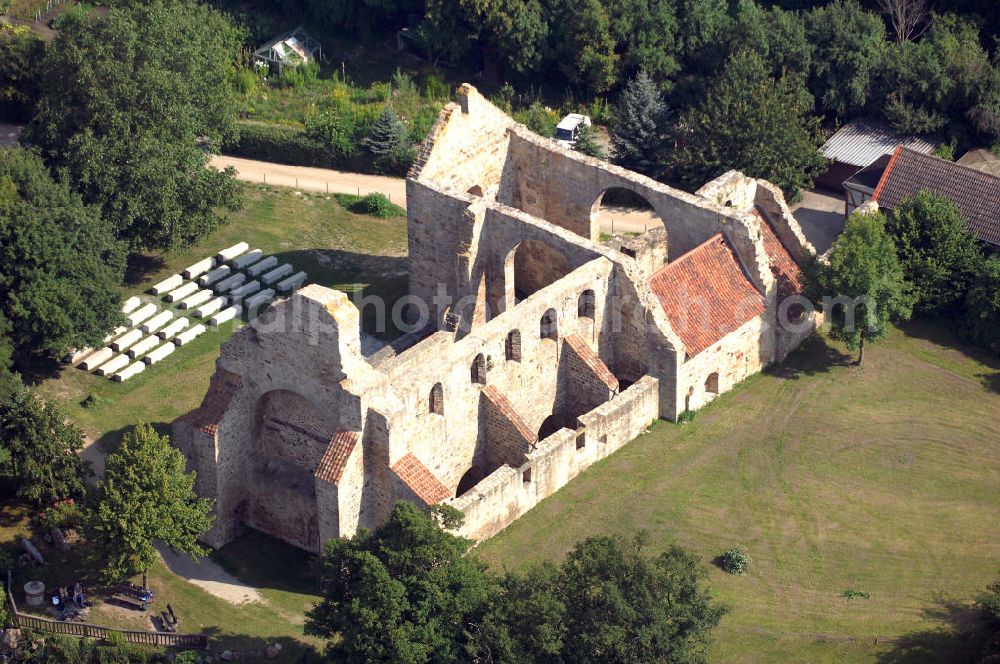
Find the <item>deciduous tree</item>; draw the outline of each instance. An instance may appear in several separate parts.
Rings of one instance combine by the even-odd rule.
[[[965,300],[963,331],[968,339],[1000,355],[1000,259],[994,256],[982,262],[979,273],[973,281]]]

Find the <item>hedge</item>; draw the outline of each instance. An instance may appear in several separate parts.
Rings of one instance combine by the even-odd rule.
[[[347,157],[335,158],[321,142],[311,137],[303,130],[285,125],[240,123],[240,139],[223,144],[222,152],[227,155],[297,166],[330,168],[362,173],[379,173],[373,162],[373,155],[362,149]]]

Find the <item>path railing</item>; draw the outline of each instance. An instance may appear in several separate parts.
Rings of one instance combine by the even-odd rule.
[[[14,598],[11,573],[8,569],[6,583],[8,606],[13,624],[17,628],[22,628],[77,637],[82,637],[109,640],[109,634],[116,633],[123,635],[124,639],[130,643],[154,646],[196,649],[205,649],[208,645],[208,639],[205,635],[170,633],[135,630],[126,630],[80,622],[54,620],[19,612]]]

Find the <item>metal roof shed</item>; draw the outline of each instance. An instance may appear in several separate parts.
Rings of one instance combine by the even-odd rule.
[[[831,136],[819,151],[832,162],[826,172],[816,179],[817,186],[838,192],[843,189],[842,183],[884,155],[892,153],[895,148],[901,145],[919,153],[930,154],[938,143],[933,137],[903,134],[896,131],[887,123],[867,118],[862,118],[846,124]]]

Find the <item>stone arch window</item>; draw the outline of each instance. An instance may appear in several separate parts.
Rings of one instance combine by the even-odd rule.
[[[626,232],[645,232],[660,227],[667,229],[666,219],[662,218],[648,199],[636,191],[622,187],[612,186],[602,191],[591,205],[590,218],[591,228],[596,232],[615,234]]]
[[[429,412],[438,415],[443,415],[443,387],[441,383],[436,383],[431,389],[429,396]]]
[[[727,207],[733,207],[733,202],[731,199],[727,199],[724,204],[726,208]]]
[[[521,360],[521,336],[519,330],[511,330],[506,337],[505,348],[505,354],[506,360],[520,362]]]
[[[519,302],[540,290],[554,283],[572,271],[571,264],[563,252],[554,246],[542,240],[526,239],[518,244],[505,259],[505,279],[513,296],[512,304]]]
[[[583,291],[578,300],[577,313],[579,318],[586,318],[593,319],[595,316],[596,303],[595,302],[595,292],[591,289]]]
[[[524,470],[522,474],[522,481],[525,485],[530,484],[532,480],[531,475],[531,468],[529,467]]]
[[[485,194],[483,188],[479,185],[475,185],[468,189],[467,193],[473,196],[481,197]]]
[[[706,393],[715,394],[719,393],[719,372],[713,372],[706,378],[705,385],[705,389]]]
[[[485,385],[487,370],[486,361],[484,355],[481,353],[475,357],[471,367],[471,378],[472,382],[481,385]]]
[[[555,340],[558,338],[558,328],[557,315],[555,309],[548,309],[543,315],[540,320],[540,338]]]

